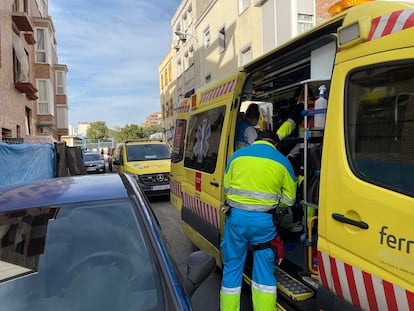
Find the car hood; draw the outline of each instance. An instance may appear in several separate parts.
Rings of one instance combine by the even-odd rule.
[[[129,162],[126,166],[126,170],[131,173],[140,174],[162,173],[169,173],[170,171],[171,161],[168,159],[164,160],[155,160],[143,161]]]

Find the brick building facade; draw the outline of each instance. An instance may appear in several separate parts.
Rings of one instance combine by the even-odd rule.
[[[8,140],[12,139],[23,140],[33,140],[33,137],[44,136],[45,140],[59,140],[60,135],[68,135],[68,108],[66,92],[66,80],[67,66],[58,63],[54,26],[52,20],[48,15],[48,0],[2,0],[0,4],[0,125],[1,129],[0,140]]]

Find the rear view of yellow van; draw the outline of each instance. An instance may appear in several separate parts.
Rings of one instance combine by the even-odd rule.
[[[177,155],[172,166],[175,206],[180,210],[184,234],[199,248],[212,253],[221,268],[223,228],[227,217],[220,209],[225,200],[223,180],[226,164],[236,150],[237,127],[247,107],[253,103],[259,106],[261,115],[255,130],[273,130],[282,138],[277,147],[292,164],[298,183],[295,203],[277,225],[277,234],[285,242],[283,262],[276,267],[278,310],[386,310],[414,310],[414,193],[414,1],[380,1],[354,0],[355,4],[366,2],[348,9],[349,1],[339,1],[344,10],[330,19],[245,65],[232,74],[204,85],[187,101],[191,106],[181,121],[174,145]],[[244,281],[252,281],[254,250],[249,249],[244,268]]]

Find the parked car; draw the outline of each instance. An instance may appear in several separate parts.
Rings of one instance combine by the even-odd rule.
[[[168,249],[163,233],[147,199],[131,176],[120,174],[108,174],[97,176],[88,175],[56,178],[0,188],[0,293],[1,309],[9,311],[26,310],[101,310],[191,310],[190,294],[216,269],[213,255],[200,251],[191,254],[188,259],[188,271],[186,279],[182,279]]]
[[[101,154],[96,152],[86,152],[84,155],[84,166],[88,174],[89,173],[105,173],[105,162]]]
[[[144,193],[148,196],[168,196],[170,192],[170,178],[171,156],[171,149],[169,145],[163,141],[153,140],[132,140],[118,145],[117,149],[114,153],[115,157],[113,160],[113,170],[120,172],[124,172],[134,176]]]

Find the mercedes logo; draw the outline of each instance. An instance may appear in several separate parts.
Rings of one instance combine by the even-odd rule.
[[[157,182],[163,182],[164,180],[164,176],[162,175],[157,175],[156,178]]]

